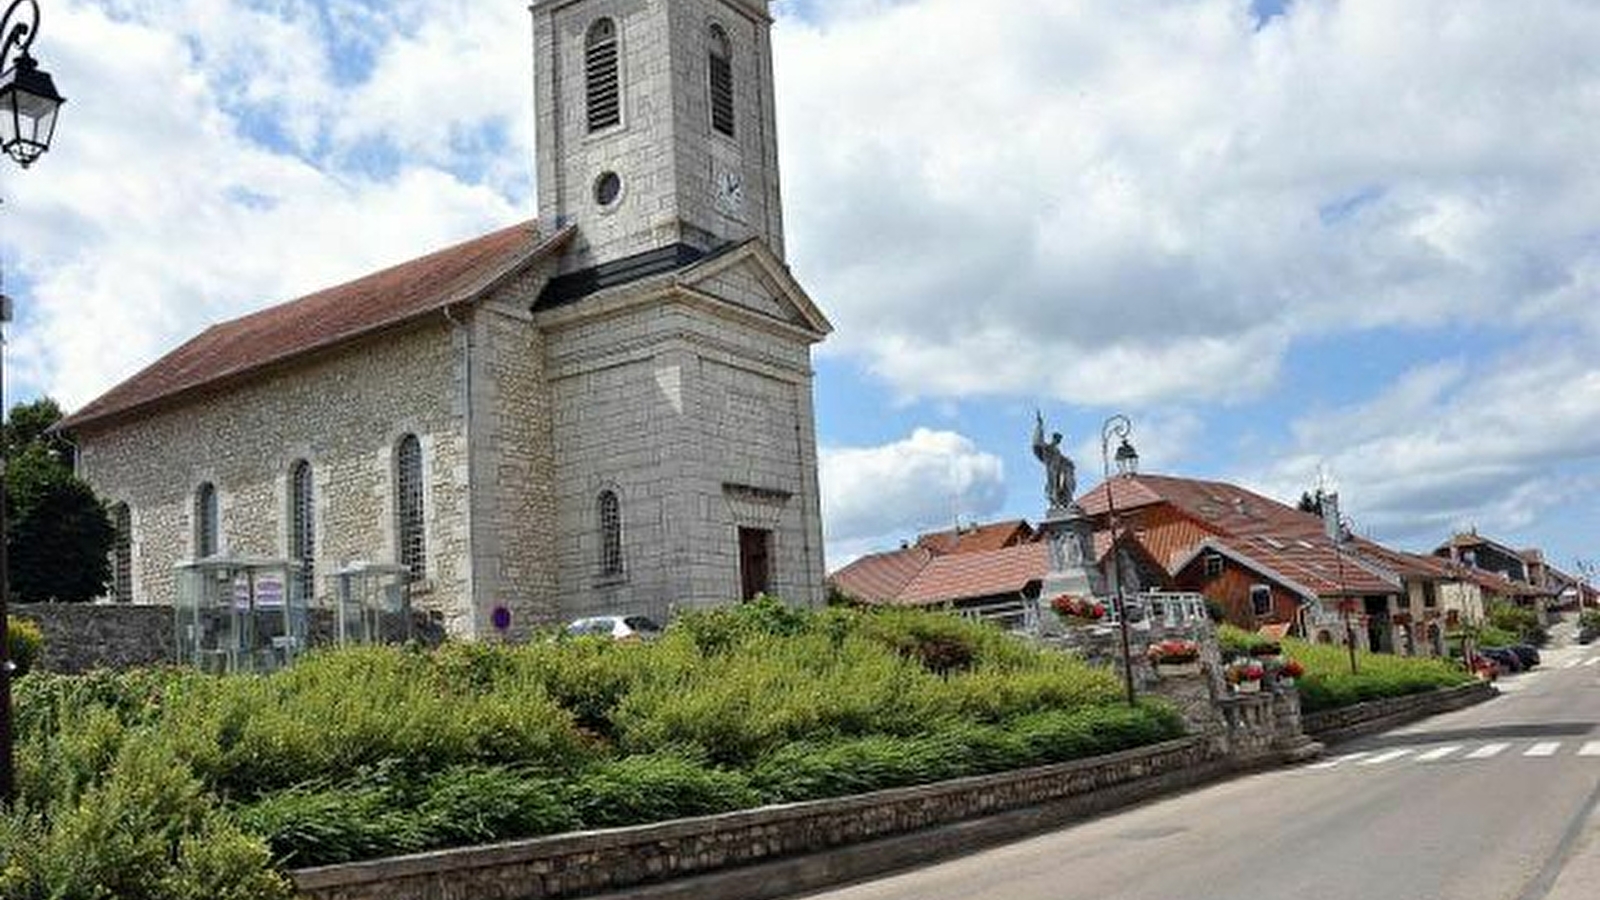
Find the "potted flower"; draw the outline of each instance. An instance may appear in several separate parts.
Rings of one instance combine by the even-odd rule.
[[[1147,648],[1147,657],[1162,677],[1194,675],[1200,674],[1200,647],[1195,641],[1174,639],[1152,644]]]
[[[1304,666],[1297,660],[1290,659],[1285,661],[1276,673],[1276,683],[1284,687],[1292,687],[1305,672]]]
[[[1226,672],[1226,679],[1236,693],[1246,694],[1259,692],[1262,680],[1265,675],[1265,669],[1262,663],[1251,661],[1237,663],[1229,667]]]
[[[1092,599],[1063,594],[1055,598],[1051,603],[1051,608],[1064,619],[1079,625],[1092,625],[1104,619],[1106,615],[1106,606]]]

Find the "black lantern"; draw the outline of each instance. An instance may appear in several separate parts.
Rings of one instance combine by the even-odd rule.
[[[1139,456],[1127,437],[1124,437],[1115,455],[1115,461],[1119,474],[1126,476],[1138,474]]]
[[[57,91],[50,75],[39,69],[31,55],[24,51],[19,56],[15,65],[0,78],[0,148],[25,168],[29,166],[48,149],[54,132],[58,111],[64,100]]]
[[[64,100],[57,91],[50,75],[39,69],[29,50],[38,32],[39,10],[35,0],[14,0],[0,18],[0,104],[0,149],[26,168],[49,149],[59,109]]]

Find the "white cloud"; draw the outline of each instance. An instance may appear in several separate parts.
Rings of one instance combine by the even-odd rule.
[[[958,518],[965,523],[995,514],[1005,502],[1004,467],[1000,457],[980,450],[970,439],[958,433],[917,428],[908,438],[882,446],[853,448],[823,447],[820,452],[820,474],[829,565],[833,569],[868,551],[887,549],[923,531],[950,528]]]
[[[814,22],[783,21],[777,42],[785,176],[797,269],[840,327],[827,352],[854,354],[897,392],[909,396],[1049,395],[1081,404],[1133,404],[1250,398],[1271,389],[1295,340],[1374,328],[1499,323],[1527,298],[1542,298],[1540,319],[1517,319],[1524,328],[1559,327],[1592,312],[1600,243],[1600,182],[1591,176],[1598,140],[1584,124],[1600,117],[1600,7],[1574,0],[1541,4],[1538,15],[1499,0],[1301,0],[1260,32],[1243,1],[1040,4],[1031,0],[986,0],[982,16],[965,0],[877,3],[844,0],[814,4]]]
[[[292,5],[271,13],[220,0],[191,0],[181,4],[125,2],[106,10],[84,2],[57,4],[41,32],[35,52],[68,97],[53,150],[37,166],[20,176],[6,165],[4,253],[9,276],[26,284],[11,357],[19,384],[56,395],[69,409],[86,401],[211,323],[347,279],[533,215],[527,147],[515,153],[525,191],[509,198],[491,182],[462,179],[438,153],[375,175],[332,154],[306,157],[305,151],[327,141],[331,109],[369,99],[357,91],[345,97],[331,90],[319,19]],[[405,145],[406,118],[426,118],[437,127],[451,127],[451,116],[414,108],[393,114],[386,127]],[[289,147],[251,136],[264,126],[263,110],[280,111]],[[496,51],[528,63],[526,40],[499,41]],[[481,37],[481,19],[503,19],[501,10],[491,17],[463,13],[465,26]],[[477,121],[497,115],[481,103],[460,111]],[[520,107],[515,88],[495,93],[507,107]],[[366,122],[387,115],[376,103]]]
[[[1340,481],[1344,506],[1362,531],[1399,542],[1440,540],[1451,529],[1476,525],[1491,533],[1524,530],[1554,508],[1587,501],[1600,484],[1585,468],[1600,458],[1600,375],[1587,348],[1552,342],[1536,348],[1522,348],[1474,365],[1455,363],[1419,366],[1386,390],[1360,404],[1296,422],[1294,450],[1276,464],[1242,478],[1274,496],[1293,498],[1316,483],[1318,467],[1326,464]]]

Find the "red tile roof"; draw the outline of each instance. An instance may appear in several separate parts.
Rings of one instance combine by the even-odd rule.
[[[999,549],[1032,540],[1034,534],[1032,525],[1021,519],[979,525],[966,528],[924,534],[918,537],[916,544],[939,554],[978,552]]]
[[[562,245],[572,232],[570,228],[542,238],[535,222],[524,222],[367,276],[209,328],[68,417],[60,427],[72,429],[115,416],[410,321],[452,305],[471,301]]]
[[[866,556],[856,560],[833,574],[828,580],[839,590],[858,601],[870,603],[891,603],[922,570],[933,557],[932,551],[922,547],[910,547],[894,551]]]
[[[924,606],[960,600],[1021,593],[1031,582],[1043,580],[1048,568],[1048,547],[1044,543],[1032,542],[994,550],[934,557],[894,600],[897,605]]]

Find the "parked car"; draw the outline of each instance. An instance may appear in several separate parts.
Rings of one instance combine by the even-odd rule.
[[[635,615],[602,615],[577,619],[565,627],[565,634],[572,637],[593,636],[603,636],[618,640],[653,640],[661,634],[663,628],[648,617]]]
[[[1517,655],[1507,648],[1501,647],[1480,648],[1479,653],[1495,661],[1503,674],[1510,674],[1522,672],[1526,668]]]
[[[1537,648],[1528,644],[1517,644],[1507,648],[1518,657],[1523,664],[1525,669],[1531,669],[1541,664],[1541,657]]]

